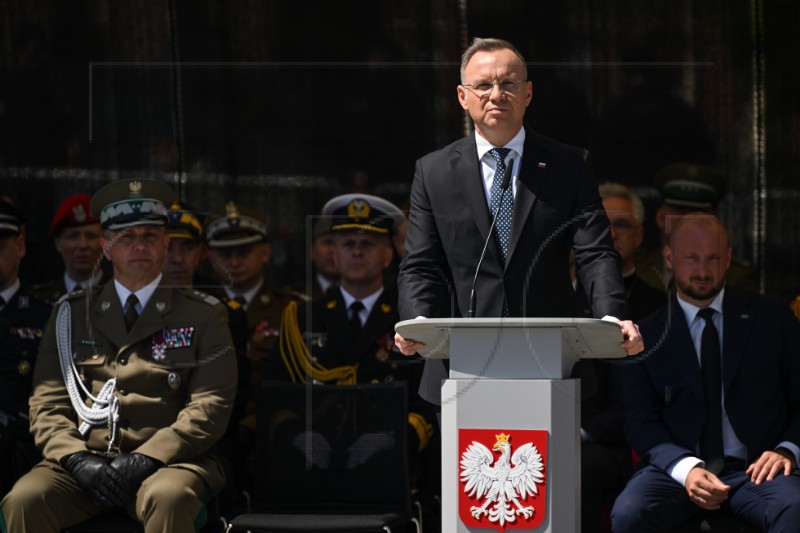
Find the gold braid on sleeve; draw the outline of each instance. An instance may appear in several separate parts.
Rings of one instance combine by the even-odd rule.
[[[292,382],[306,383],[308,377],[317,382],[350,385],[356,384],[357,365],[347,365],[328,369],[315,360],[308,347],[299,328],[297,316],[297,303],[293,301],[287,305],[283,312],[280,328],[280,354],[291,378]]]

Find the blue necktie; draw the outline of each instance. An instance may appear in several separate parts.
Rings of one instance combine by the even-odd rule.
[[[513,204],[513,194],[511,190],[507,190],[503,196],[502,203],[498,212],[494,230],[495,239],[502,258],[502,264],[505,265],[507,257],[510,232],[511,228]],[[507,148],[493,148],[489,152],[497,162],[495,174],[492,183],[490,194],[490,207],[493,214],[496,211],[501,198],[501,185],[506,169],[505,158],[511,150]]]
[[[490,193],[490,207],[493,215],[497,211],[497,215],[494,230],[494,235],[501,257],[502,265],[506,264],[512,219],[513,201],[513,194],[511,190],[507,190],[503,195],[501,187],[506,169],[505,159],[511,149],[506,148],[493,148],[488,152],[493,156],[497,163]],[[506,317],[510,315],[507,302],[503,301],[502,317]],[[499,202],[502,195],[502,204]],[[499,203],[500,209],[496,211]]]

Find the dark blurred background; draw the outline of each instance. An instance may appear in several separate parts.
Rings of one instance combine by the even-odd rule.
[[[275,251],[269,276],[277,283],[297,282],[305,275],[307,222],[332,195],[357,190],[381,195],[401,205],[407,200],[416,158],[467,133],[468,124],[456,98],[460,53],[474,36],[508,38],[527,58],[535,95],[526,120],[538,132],[591,150],[597,179],[619,181],[636,188],[651,211],[660,199],[651,179],[659,166],[676,161],[700,162],[716,167],[727,179],[728,191],[718,211],[730,229],[735,254],[757,264],[763,291],[788,295],[800,290],[800,74],[800,3],[795,0],[561,0],[338,0],[152,0],[132,2],[109,0],[3,0],[0,4],[0,190],[16,196],[29,215],[30,256],[22,279],[50,278],[60,274],[57,260],[46,233],[55,208],[68,194],[93,191],[103,183],[125,177],[156,177],[170,182],[187,202],[215,212],[231,199],[267,212]],[[657,238],[650,224],[647,245]]]

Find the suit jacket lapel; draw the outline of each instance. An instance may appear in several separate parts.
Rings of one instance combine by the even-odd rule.
[[[391,326],[397,321],[397,312],[387,295],[387,290],[385,289],[376,302],[371,311],[353,348],[354,354],[362,355],[383,335],[388,331]]]
[[[165,328],[166,325],[163,316],[171,311],[172,301],[172,292],[167,286],[163,285],[164,281],[162,277],[162,282],[158,286],[146,305],[130,331],[125,338],[120,350],[126,349],[125,348],[151,336],[156,332]]]
[[[690,388],[702,403],[704,399],[704,393],[698,355],[695,349],[684,313],[677,301],[677,297],[673,295],[669,308],[672,316],[662,316],[664,326],[663,330],[668,336],[665,342],[677,345],[677,349],[668,350],[675,364],[684,376]]]
[[[525,227],[532,214],[537,197],[551,167],[552,160],[545,147],[539,140],[537,135],[532,131],[526,128],[526,134],[522,161],[515,161],[518,178],[517,189],[514,203],[511,232],[509,242],[508,260],[506,266],[510,263]]]
[[[104,285],[93,304],[94,326],[116,347],[120,347],[123,343],[127,334],[123,316],[123,310],[113,281]]]
[[[328,340],[331,344],[329,353],[338,355],[335,365],[351,364],[357,360],[354,351],[353,353],[354,342],[350,334],[349,313],[340,290],[338,289],[329,293],[331,297],[324,299],[326,303],[320,313],[324,324],[321,329],[328,332]],[[335,305],[330,306],[331,301],[335,302]]]
[[[737,369],[743,358],[746,345],[752,329],[755,317],[752,316],[753,311],[749,297],[745,294],[728,288],[725,292],[723,303],[723,337],[722,341],[723,379],[723,389],[726,393],[732,382]]]
[[[473,218],[483,241],[487,238],[491,221],[491,214],[487,203],[485,189],[482,178],[480,163],[477,157],[477,150],[474,135],[470,135],[455,147],[450,163],[452,171],[449,175],[455,182],[453,190],[461,190],[464,199],[469,209],[474,214]]]

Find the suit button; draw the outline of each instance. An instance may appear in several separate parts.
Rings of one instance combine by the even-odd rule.
[[[123,365],[127,365],[128,360],[125,358],[123,358],[119,360],[119,364],[125,366]]]
[[[117,392],[119,392],[119,394],[123,396],[127,396],[128,395],[128,391],[125,389],[121,389]]]

